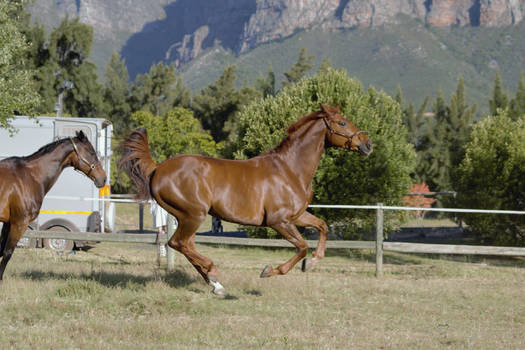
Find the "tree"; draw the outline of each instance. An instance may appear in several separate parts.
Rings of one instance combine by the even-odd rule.
[[[66,16],[57,28],[53,30],[48,39],[43,28],[37,24],[28,32],[36,46],[32,54],[32,61],[36,71],[35,78],[39,92],[42,97],[42,103],[38,109],[39,113],[49,113],[53,111],[53,107],[57,102],[57,98],[62,92],[62,108],[65,113],[82,117],[97,117],[103,114],[102,86],[97,82],[96,66],[87,60],[91,51],[93,40],[93,31],[90,26],[80,23],[78,18],[71,20]]]
[[[511,100],[510,105],[510,109],[509,116],[514,120],[521,116],[525,115],[525,75],[521,71],[517,91],[515,97]]]
[[[164,115],[168,111],[174,107],[188,107],[190,104],[190,90],[184,86],[182,79],[175,74],[175,70],[173,63],[169,65],[165,65],[160,61],[157,65],[153,64],[148,73],[137,76],[132,88],[131,106],[133,111],[143,110],[148,111],[155,115]]]
[[[287,86],[287,85],[296,83],[305,76],[306,72],[313,68],[313,62],[314,56],[308,55],[307,50],[303,47],[300,51],[298,61],[293,65],[289,71],[284,73],[287,80],[283,82],[283,86]]]
[[[195,112],[196,116],[201,122],[204,128],[210,132],[216,142],[225,141],[230,131],[235,128],[231,126],[232,122],[230,123],[230,127],[225,129],[225,126],[239,110],[241,106],[248,103],[256,93],[253,89],[245,88],[239,92],[235,86],[236,76],[235,71],[237,66],[233,65],[226,68],[223,73],[214,83],[207,86],[198,94],[194,96],[192,107]]]
[[[496,115],[485,118],[474,125],[466,150],[465,156],[459,167],[458,174],[458,203],[463,207],[500,210],[523,210],[525,203],[525,120],[523,116],[514,121],[510,118],[507,111],[499,109]],[[495,215],[469,214],[462,217],[473,234],[477,236],[481,242],[489,244],[514,245],[525,245],[525,218],[521,215]]]
[[[444,191],[454,189],[455,185],[455,170],[463,158],[463,148],[468,139],[470,129],[477,107],[467,105],[463,77],[459,77],[456,92],[450,97],[450,104],[447,104],[440,90],[433,107],[433,117],[425,119],[425,123],[423,127],[425,131],[417,148],[419,164],[417,171],[419,179],[427,182],[432,191]]]
[[[275,78],[275,74],[271,62],[268,67],[268,71],[266,77],[264,77],[260,74],[254,84],[254,88],[258,91],[260,91],[263,97],[274,96],[276,93]]]
[[[498,108],[505,109],[508,104],[508,97],[506,93],[503,89],[502,84],[501,77],[499,73],[497,73],[494,80],[493,96],[492,99],[489,99],[490,115],[496,115]]]
[[[158,163],[180,153],[199,154],[213,156],[217,156],[217,151],[216,144],[208,133],[204,131],[198,119],[194,118],[191,111],[181,107],[175,107],[170,110],[161,116],[156,116],[148,111],[139,111],[134,113],[130,118],[137,126],[146,128],[148,133],[148,140],[152,156]]]
[[[114,52],[107,66],[105,76],[104,100],[106,105],[107,117],[113,124],[115,132],[121,134],[125,132],[129,127],[129,119],[131,112],[131,107],[129,103],[130,95],[129,75],[124,61],[117,52]]]
[[[406,129],[402,122],[402,114],[399,104],[382,92],[377,92],[373,87],[364,92],[359,81],[349,78],[344,70],[327,69],[323,72],[285,88],[277,96],[255,101],[244,108],[239,115],[239,126],[233,138],[236,151],[235,156],[238,160],[255,156],[277,145],[285,136],[287,127],[302,116],[318,109],[320,103],[331,105],[341,104],[342,113],[370,136],[374,145],[374,151],[368,158],[363,159],[342,149],[327,149],[316,173],[314,181],[314,203],[349,204],[367,204],[381,202],[391,205],[402,204],[402,194],[406,194],[412,183],[410,176],[415,167],[415,153],[412,146],[406,142]],[[375,213],[365,211],[336,211],[314,210],[331,223],[341,223],[345,230],[340,233],[348,238],[353,234],[374,229],[375,221]],[[389,211],[386,223],[387,230],[392,230],[404,214]],[[272,230],[250,229],[254,235],[273,236]]]
[[[30,46],[26,41],[25,37],[20,31],[16,18],[11,17],[12,13],[17,13],[20,9],[21,3],[14,1],[0,0],[0,127],[9,129],[14,131],[9,124],[15,114],[31,114],[39,103],[39,97],[35,91],[32,78],[34,74],[33,70],[27,68],[25,64],[27,55],[30,50]]]

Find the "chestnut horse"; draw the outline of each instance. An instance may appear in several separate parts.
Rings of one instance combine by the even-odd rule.
[[[105,185],[106,179],[106,174],[100,163],[93,147],[82,131],[76,133],[76,137],[65,138],[51,143],[44,146],[34,153],[25,157],[11,157],[0,161],[0,220],[3,224],[0,240],[0,255],[2,259],[0,266],[0,282],[3,277],[4,271],[13,253],[17,243],[25,232],[30,222],[37,218],[45,195],[54,184],[64,168],[71,166],[87,175],[99,188]]]
[[[120,163],[136,185],[138,199],[146,200],[152,197],[165,209],[178,219],[178,228],[167,244],[182,253],[213,288],[213,293],[224,296],[227,292],[218,281],[218,272],[211,259],[196,252],[193,237],[208,213],[220,219],[245,225],[267,226],[276,230],[297,248],[297,252],[291,259],[275,268],[266,265],[260,277],[286,274],[294,265],[306,256],[308,247],[295,225],[315,227],[321,235],[312,259],[304,259],[303,272],[323,258],[328,228],[325,222],[306,211],[313,195],[312,180],[326,146],[342,147],[368,156],[372,151],[372,143],[368,136],[339,113],[341,109],[322,105],[320,110],[305,116],[290,126],[287,137],[276,147],[259,156],[246,160],[227,160],[195,155],[179,155],[158,164],[154,162],[150,154],[146,130],[139,129],[131,133],[123,145],[124,154]]]

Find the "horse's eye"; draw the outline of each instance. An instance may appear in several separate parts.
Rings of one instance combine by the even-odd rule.
[[[344,122],[339,122],[339,125],[343,127],[346,126],[346,122],[342,121]]]

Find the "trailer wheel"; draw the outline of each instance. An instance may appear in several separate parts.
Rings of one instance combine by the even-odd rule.
[[[56,231],[67,232],[76,232],[80,231],[75,227],[75,225],[66,220],[60,219],[53,219],[40,226],[42,230]],[[56,239],[43,239],[43,245],[45,248],[52,249],[58,251],[69,251],[73,249],[75,245],[74,240]]]
[[[17,247],[26,248],[36,248],[37,246],[37,239],[33,238],[21,237],[17,244]],[[28,225],[28,230],[35,230],[37,229],[37,225],[34,221]]]

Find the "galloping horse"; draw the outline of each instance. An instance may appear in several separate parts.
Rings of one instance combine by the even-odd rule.
[[[82,131],[76,133],[76,137],[65,138],[51,143],[44,146],[34,153],[25,157],[11,157],[0,161],[0,220],[3,224],[0,240],[0,255],[2,259],[0,266],[0,281],[2,280],[4,271],[13,253],[17,243],[26,231],[28,224],[38,216],[45,194],[49,191],[58,178],[64,168],[71,166],[87,175],[99,188],[105,185],[106,175],[91,144]]]
[[[313,196],[312,180],[325,148],[329,146],[340,147],[366,155],[372,153],[372,143],[368,136],[340,114],[340,108],[321,105],[321,109],[303,117],[289,127],[287,137],[276,147],[259,156],[246,160],[225,160],[196,155],[179,155],[158,164],[151,158],[145,129],[134,130],[123,144],[123,157],[120,163],[136,185],[138,199],[154,198],[161,206],[178,219],[178,228],[167,244],[182,253],[213,288],[213,293],[225,296],[226,290],[218,281],[218,270],[210,259],[196,252],[193,237],[208,213],[220,219],[246,225],[267,226],[276,230],[297,248],[296,255],[276,268],[267,265],[259,276],[266,277],[285,274],[298,262],[306,256],[308,247],[295,225],[315,227],[321,235],[312,259],[304,259],[302,267],[304,272],[324,257],[328,228],[325,222],[305,211]]]

